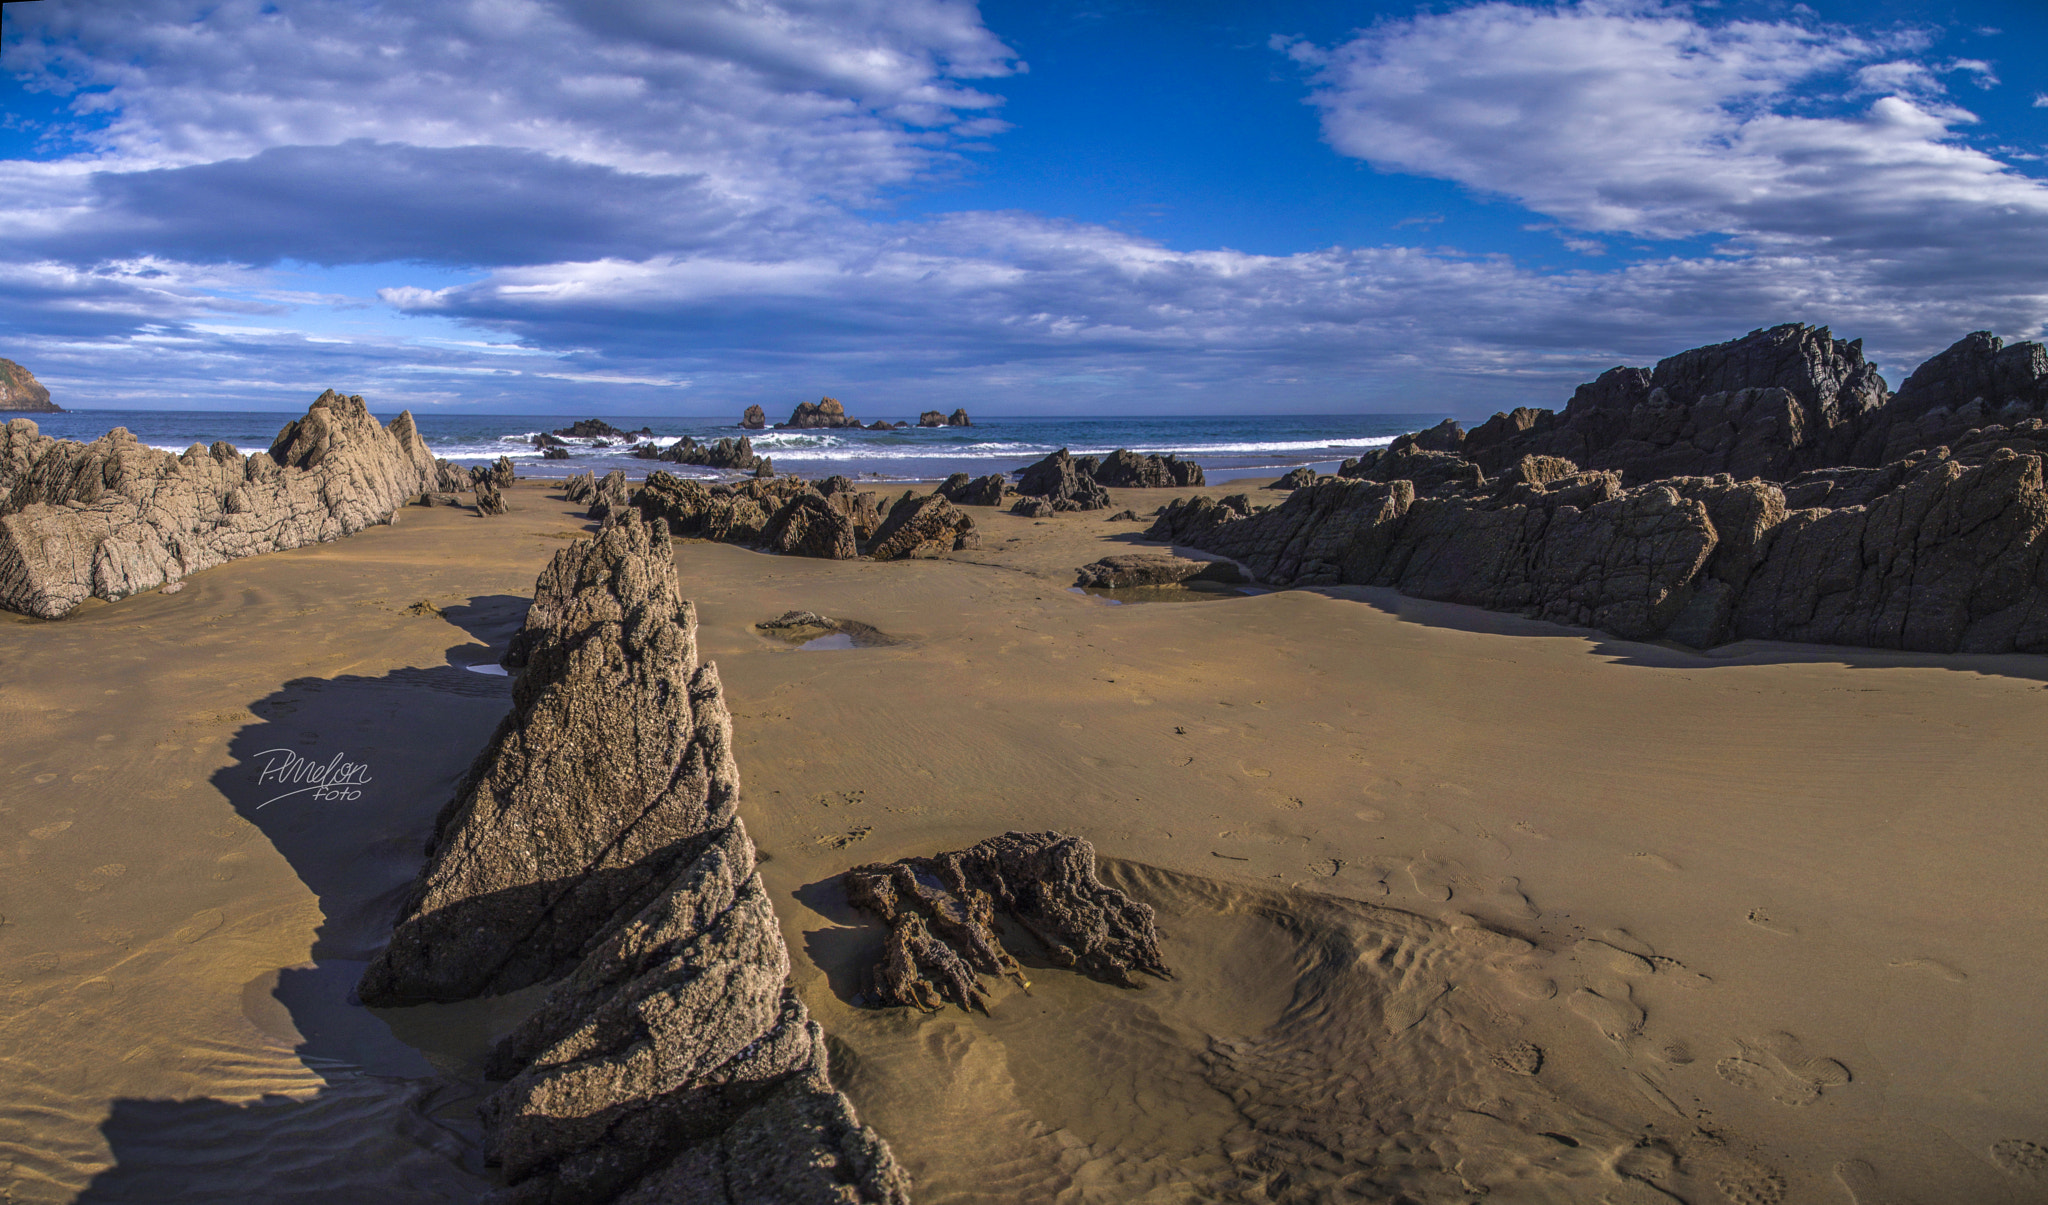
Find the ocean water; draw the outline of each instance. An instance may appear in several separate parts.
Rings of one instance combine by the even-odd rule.
[[[883,480],[933,480],[958,471],[978,475],[1014,471],[1063,446],[1076,455],[1099,455],[1121,448],[1179,456],[1200,463],[1207,473],[1284,471],[1305,464],[1324,472],[1367,449],[1386,446],[1394,436],[1436,424],[1444,415],[1213,416],[1182,418],[979,418],[972,427],[869,431],[856,429],[746,432],[727,422],[698,418],[611,418],[619,429],[652,429],[652,442],[664,446],[686,435],[701,441],[750,434],[757,453],[772,457],[777,470],[813,478],[837,474]],[[655,468],[706,479],[734,475],[634,458],[627,444],[575,440],[568,460],[544,460],[532,437],[570,426],[579,416],[423,415],[416,416],[423,437],[436,455],[467,466],[510,455],[522,476],[563,477],[589,468],[601,475],[616,467],[636,478]],[[115,427],[126,427],[144,443],[175,452],[224,439],[246,453],[264,450],[298,413],[91,410],[30,416],[46,435],[93,440]]]

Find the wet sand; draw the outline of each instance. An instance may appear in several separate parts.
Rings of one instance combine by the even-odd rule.
[[[1038,522],[975,508],[983,547],[929,563],[820,562],[683,541],[678,560],[733,706],[746,816],[794,953],[796,985],[833,1039],[838,1078],[916,1177],[919,1201],[1443,1201],[2024,1202],[2048,1197],[2048,954],[2042,947],[2048,661],[1746,645],[1699,655],[1352,587],[1122,607],[1068,591],[1079,564],[1134,547],[1145,525],[1082,514]],[[89,605],[59,624],[0,618],[0,1184],[14,1201],[471,1201],[484,1184],[471,1118],[480,1052],[524,1001],[371,1013],[346,997],[415,869],[428,823],[508,705],[509,680],[468,670],[501,650],[547,557],[586,526],[545,484],[521,483],[505,518],[411,508],[397,527],[202,572],[179,593]],[[831,879],[850,864],[958,847],[1009,828],[1056,828],[1092,839],[1113,879],[1157,906],[1174,979],[1132,993],[1048,969],[996,990],[993,1014],[879,1012],[850,1005],[857,966],[878,935],[847,912]],[[360,798],[316,800],[256,779],[283,751],[366,766]],[[753,626],[798,608],[868,624],[901,643],[805,650]],[[1142,514],[1182,491],[1112,491]]]

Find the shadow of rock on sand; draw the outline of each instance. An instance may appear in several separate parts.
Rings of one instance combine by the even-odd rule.
[[[78,1196],[83,1202],[198,1202],[473,1201],[486,1189],[473,1112],[478,1085],[462,1073],[467,1059],[407,1045],[383,1018],[353,1001],[353,989],[367,960],[386,940],[394,912],[417,872],[432,823],[511,704],[511,678],[466,668],[494,664],[525,613],[527,598],[483,596],[438,612],[477,640],[451,646],[442,667],[397,669],[385,675],[295,679],[249,707],[260,718],[229,741],[234,763],[214,774],[212,784],[235,810],[268,838],[318,900],[322,915],[307,965],[281,968],[253,979],[242,991],[243,1013],[258,1030],[290,1046],[325,1085],[307,1098],[270,1096],[246,1104],[214,1100],[116,1100],[101,1128],[116,1161]]]

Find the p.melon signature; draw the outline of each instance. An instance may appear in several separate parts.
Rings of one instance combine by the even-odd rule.
[[[256,805],[256,810],[285,798],[309,793],[315,801],[351,801],[361,798],[361,788],[371,782],[367,764],[347,762],[345,753],[337,753],[325,765],[309,760],[293,750],[281,747],[260,752],[255,756],[267,759],[257,778],[258,785],[268,782],[281,785],[302,784]]]

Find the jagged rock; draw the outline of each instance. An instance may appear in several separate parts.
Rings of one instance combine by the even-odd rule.
[[[1116,589],[1173,585],[1195,580],[1235,583],[1244,581],[1242,573],[1228,561],[1208,561],[1168,555],[1139,553],[1107,556],[1078,570],[1077,586]]]
[[[473,484],[468,473],[460,467],[444,459],[435,459],[431,488],[440,492],[448,493],[465,492],[472,488]]]
[[[1103,509],[1109,505],[1108,491],[1091,476],[1092,462],[1086,459],[1077,461],[1063,448],[1021,471],[1017,489],[1020,494],[1043,499],[1057,511]]]
[[[565,439],[550,433],[543,432],[534,435],[530,441],[534,447],[542,449],[555,448],[565,448],[569,446]]]
[[[1099,484],[1113,488],[1158,488],[1197,487],[1205,484],[1205,477],[1200,465],[1170,456],[1140,455],[1125,449],[1118,449],[1089,471]]]
[[[1265,488],[1280,490],[1291,490],[1303,488],[1315,483],[1316,475],[1313,469],[1308,466],[1302,466],[1291,471],[1282,477],[1268,484]]]
[[[964,408],[957,408],[946,420],[947,426],[954,426],[965,427],[974,425]]]
[[[756,471],[771,462],[755,453],[750,437],[723,437],[706,444],[698,444],[692,437],[686,436],[647,457],[668,462],[739,471]]]
[[[1011,832],[959,851],[853,868],[842,876],[849,903],[891,927],[884,956],[868,973],[864,994],[875,1003],[937,1009],[949,1000],[966,1009],[986,1001],[976,973],[1025,979],[1021,966],[1002,941],[995,919],[998,910],[1033,938],[1038,948],[1027,952],[1105,982],[1135,988],[1137,972],[1170,979],[1162,958],[1152,909],[1099,882],[1093,847],[1084,839],[1052,832]]]
[[[746,430],[763,430],[767,425],[765,412],[758,404],[747,406],[738,425]]]
[[[861,426],[861,421],[846,414],[841,402],[826,396],[816,403],[802,403],[797,406],[787,423],[777,426],[803,429],[857,427]]]
[[[1368,453],[1340,468],[1339,477],[1383,482],[1408,481],[1422,494],[1455,491],[1483,485],[1486,477],[1477,464],[1459,454],[1419,448],[1398,441],[1386,449]]]
[[[775,513],[762,533],[764,547],[779,553],[833,559],[851,559],[858,555],[854,526],[847,514],[821,495],[809,491],[791,499]]]
[[[2039,343],[2021,342],[2009,346],[1988,331],[1971,333],[1918,367],[1883,408],[1871,417],[1857,443],[1854,464],[1879,465],[1900,459],[1911,453],[1965,441],[1971,431],[1996,425],[2012,427],[2038,418],[2048,406],[2048,349]]]
[[[978,534],[972,519],[959,511],[944,496],[937,494],[921,496],[906,492],[893,506],[875,534],[868,554],[877,561],[940,556],[952,551],[978,546]]]
[[[917,426],[921,428],[941,427],[945,425],[945,416],[941,411],[929,410],[921,413]]]
[[[1007,478],[1001,474],[992,474],[972,479],[965,472],[952,475],[935,491],[957,505],[1000,506],[1008,486]]]
[[[596,484],[593,471],[585,470],[571,476],[564,481],[564,500],[573,503],[587,503],[595,498]]]
[[[61,413],[61,407],[52,403],[48,390],[23,366],[9,359],[0,358],[0,412],[18,412]]]
[[[501,491],[495,481],[489,477],[476,482],[474,503],[476,511],[480,516],[495,516],[507,513],[508,508]]]
[[[544,460],[566,460],[571,458],[569,453],[565,448],[557,447],[548,447],[543,449],[542,456]]]
[[[240,557],[332,540],[396,519],[399,509],[437,483],[440,470],[406,412],[385,428],[370,416],[362,399],[326,392],[312,404],[305,417],[285,426],[269,453],[244,457],[229,444],[195,445],[178,457],[143,446],[123,427],[89,444],[50,439],[28,419],[10,420],[0,435],[0,607],[43,618],[61,618],[88,597],[118,599]]]
[[[615,469],[608,472],[596,485],[587,514],[588,518],[594,521],[601,521],[626,509],[630,502],[628,481],[623,470]]]
[[[638,431],[628,431],[620,429],[603,420],[588,419],[580,420],[568,427],[557,429],[552,433],[559,437],[629,441],[637,437],[654,435],[651,428],[644,427]]]
[[[1051,518],[1058,513],[1053,503],[1043,498],[1022,497],[1012,506],[1011,513],[1028,518],[1039,519]]]
[[[558,979],[542,1004],[492,1050],[486,1074],[506,1082],[480,1106],[485,1154],[507,1185],[488,1199],[508,1205],[702,1201],[732,1205],[761,1200],[908,1205],[908,1182],[885,1145],[832,1086],[822,1034],[788,987],[788,955],[736,806],[739,790],[728,715],[714,666],[697,663],[693,609],[679,598],[667,534],[628,511],[554,557],[506,661],[522,668],[509,714],[438,821],[428,860],[386,951],[370,964],[358,993],[368,1003],[461,999]]]
[[[1134,509],[1127,508],[1108,516],[1106,522],[1140,521],[1140,517]]]
[[[490,480],[501,489],[510,488],[516,481],[515,466],[509,457],[500,455],[491,469]]]

